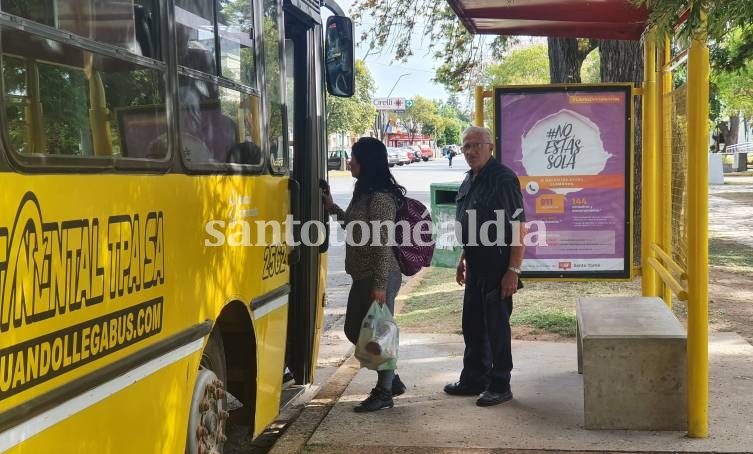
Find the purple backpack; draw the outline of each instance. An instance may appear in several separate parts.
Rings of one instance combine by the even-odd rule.
[[[395,238],[398,245],[393,249],[403,275],[410,276],[416,274],[422,267],[430,266],[435,246],[435,242],[432,237],[432,218],[425,206],[417,200],[405,197],[402,204],[397,207],[396,219],[398,226],[395,232]],[[406,221],[410,231],[404,230]],[[402,242],[405,237],[406,241]]]

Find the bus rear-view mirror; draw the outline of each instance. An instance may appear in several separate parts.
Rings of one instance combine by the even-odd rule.
[[[353,25],[349,18],[341,16],[330,16],[326,22],[325,40],[326,78],[328,91],[331,95],[341,97],[351,97],[354,93],[354,52]]]

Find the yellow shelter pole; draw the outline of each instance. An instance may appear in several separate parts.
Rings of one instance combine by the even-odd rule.
[[[248,99],[249,103],[248,120],[250,130],[249,133],[253,141],[258,144],[261,143],[261,132],[260,128],[261,106],[260,98],[252,95]]]
[[[26,61],[26,72],[27,94],[25,108],[25,119],[27,126],[27,135],[28,153],[45,153],[47,141],[45,135],[45,131],[43,117],[43,109],[41,101],[38,64],[33,60]]]
[[[90,108],[89,110],[90,126],[92,133],[92,143],[95,155],[100,156],[107,156],[112,155],[112,137],[110,128],[109,113],[106,104],[106,97],[103,82],[99,71],[92,71],[89,81]]]
[[[475,105],[474,126],[483,127],[484,125],[484,91],[483,86],[477,85],[475,88]]]
[[[661,161],[661,180],[662,190],[661,213],[662,223],[660,235],[660,245],[663,251],[669,255],[671,260],[673,247],[672,240],[672,123],[673,106],[671,95],[673,88],[672,74],[668,66],[671,56],[670,40],[665,35],[662,40],[662,47],[659,52],[661,65],[660,70],[660,104],[661,112],[660,117],[662,126],[660,130],[660,141],[659,146]],[[672,294],[670,286],[664,285],[663,298],[668,307],[672,308]]]
[[[659,200],[657,188],[657,166],[658,162],[656,146],[657,126],[656,40],[656,32],[652,30],[647,33],[644,43],[644,79],[642,121],[642,205],[641,228],[642,296],[658,296],[658,277],[656,272],[650,267],[648,259],[653,256],[651,245],[657,242],[657,225],[659,221],[657,205]]]
[[[709,50],[706,42],[705,23],[705,16],[701,28],[693,38],[688,54],[688,80],[687,84],[688,100],[687,108],[688,120],[688,292],[688,343],[687,347],[688,363],[688,436],[695,438],[704,438],[708,436],[708,126],[709,104]]]

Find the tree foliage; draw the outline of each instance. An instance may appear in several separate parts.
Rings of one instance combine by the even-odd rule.
[[[368,46],[370,52],[374,50],[391,52],[396,61],[404,61],[413,54],[412,48],[416,46],[415,36],[424,37],[435,58],[444,62],[436,69],[435,80],[444,85],[452,92],[470,88],[484,78],[484,65],[491,61],[500,61],[511,44],[517,42],[515,38],[502,36],[490,37],[469,34],[447,3],[427,0],[355,0],[352,11],[355,20],[366,27],[360,38],[362,43]],[[633,49],[626,49],[613,45],[605,51],[608,41],[567,38],[548,38],[550,83],[578,83],[582,81],[582,64],[594,49],[603,47],[600,53],[602,62],[613,54],[613,60],[630,68],[642,68],[640,52],[636,58],[635,50],[641,48],[638,43],[631,43]],[[611,81],[641,82],[641,77],[624,78],[618,67],[600,65],[601,76]],[[588,72],[591,81],[594,72]]]
[[[753,37],[744,29],[738,28],[729,32],[723,40],[713,42],[711,56],[712,70],[710,76],[710,119],[724,138],[724,144],[727,146],[738,142],[738,131],[741,117],[750,119],[753,115],[753,58],[749,55],[731,64],[731,59],[739,58],[748,50],[741,50],[751,46]]]
[[[753,18],[753,0],[631,0],[635,5],[646,6],[650,9],[649,23],[657,27],[659,31],[665,34],[670,34],[683,15],[687,12],[687,19],[681,24],[680,33],[684,35],[703,33],[702,25],[702,14],[706,12],[708,26],[707,30],[710,38],[719,40],[723,39],[729,30],[739,27],[751,32],[751,18]]]
[[[549,82],[549,63],[547,46],[543,44],[534,44],[512,49],[496,62],[487,66],[485,70],[485,84],[490,86],[499,85],[540,84],[545,84]]]
[[[419,96],[414,96],[412,106],[406,108],[404,113],[399,114],[398,118],[403,124],[411,135],[422,134],[425,129],[431,131],[435,130],[438,122],[438,117],[436,105],[430,100]]]
[[[460,22],[447,2],[440,2],[432,0],[354,0],[351,18],[365,28],[359,40],[371,50],[392,52],[395,60],[404,62],[412,55],[415,47],[426,46],[436,59],[443,62],[436,70],[435,80],[452,90],[459,91],[472,85],[480,74],[482,62],[486,59],[498,57],[506,48],[509,38],[501,36],[494,37],[471,35]]]
[[[451,100],[446,103],[436,100],[430,100],[417,95],[413,100],[413,105],[397,116],[410,135],[422,134],[431,136],[439,146],[449,143],[459,143],[461,130],[467,122],[463,118]]]
[[[459,144],[461,140],[461,131],[470,124],[470,118],[462,113],[456,98],[451,95],[447,102],[441,102],[435,101],[441,122],[441,126],[436,132],[436,139],[437,145],[441,146],[447,144]]]
[[[370,129],[373,125],[376,114],[376,110],[371,101],[375,88],[375,83],[365,64],[362,60],[356,60],[355,65],[355,92],[353,97],[347,98],[340,98],[327,95],[327,135],[334,133],[359,135]]]
[[[483,85],[488,86],[545,84],[549,83],[550,72],[547,46],[543,44],[533,44],[523,47],[513,48],[504,55],[497,62],[487,65],[484,71]],[[486,102],[484,112],[485,124],[490,127],[493,116],[493,102]]]
[[[583,62],[581,69],[581,79],[582,83],[592,84],[601,82],[601,51],[597,48],[590,52]]]

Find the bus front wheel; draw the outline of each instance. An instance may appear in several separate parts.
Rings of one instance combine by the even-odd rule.
[[[186,454],[211,453],[221,453],[226,439],[225,431],[226,423],[228,418],[226,389],[227,373],[224,350],[221,334],[216,328],[211,334],[203,353],[192,396],[187,435]]]

